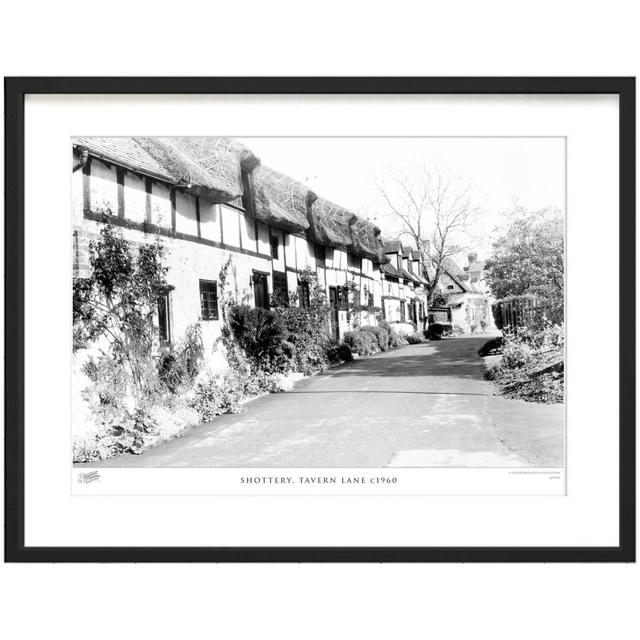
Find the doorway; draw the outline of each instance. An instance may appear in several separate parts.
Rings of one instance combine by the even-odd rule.
[[[330,316],[331,333],[333,338],[337,341],[339,340],[339,299],[337,287],[333,287],[329,286],[329,303],[331,311]]]

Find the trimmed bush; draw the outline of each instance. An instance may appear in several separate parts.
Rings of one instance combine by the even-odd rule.
[[[330,363],[348,362],[353,360],[351,349],[348,345],[343,342],[339,344],[333,344],[328,348],[327,353],[327,357]]]
[[[363,326],[360,331],[366,331],[372,333],[376,338],[380,351],[386,351],[389,347],[389,331],[381,326]]]
[[[353,360],[353,357],[351,349],[348,345],[344,343],[340,343],[338,347],[338,357],[343,361],[348,362]]]
[[[403,346],[407,346],[408,342],[404,335],[391,328],[390,333],[389,341],[389,345],[391,348],[395,348]]]
[[[346,332],[344,336],[344,343],[350,347],[351,351],[357,353],[362,356],[369,355],[378,352],[378,343],[374,334],[368,331],[359,330]]]
[[[415,332],[415,333],[407,335],[405,337],[409,345],[410,344],[417,344],[424,343],[426,340],[424,336],[421,332]]]

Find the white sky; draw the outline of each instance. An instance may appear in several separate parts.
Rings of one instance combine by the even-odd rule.
[[[481,238],[476,247],[481,257],[485,257],[490,247],[490,234],[501,222],[503,212],[511,207],[515,197],[524,206],[532,209],[553,206],[565,212],[565,142],[563,138],[334,138],[327,137],[308,138],[238,138],[241,142],[254,151],[263,163],[308,184],[317,193],[359,214],[377,221],[385,234],[393,235],[388,218],[382,218],[371,204],[378,200],[371,176],[387,167],[408,164],[412,158],[420,157],[445,169],[461,174],[472,181],[475,201],[481,206],[481,212],[472,234]]]

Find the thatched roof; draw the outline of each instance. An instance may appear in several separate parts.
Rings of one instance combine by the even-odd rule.
[[[312,241],[322,245],[342,249],[381,264],[389,261],[384,254],[379,228],[373,224],[341,206],[329,200],[317,196],[310,191],[307,200],[310,226],[307,234]]]
[[[351,230],[353,241],[353,248],[354,252],[363,257],[368,258],[380,264],[385,263],[389,261],[383,250],[383,244],[380,235],[380,229],[368,221],[354,215],[351,222]]]
[[[289,232],[299,233],[306,232],[309,228],[309,222],[307,216],[307,189],[303,184],[281,173],[260,164],[249,174],[254,206],[254,214],[257,219]]]
[[[192,193],[215,203],[228,202],[234,200],[242,195],[241,160],[228,139],[216,137],[164,137],[160,138],[140,137],[134,140],[142,147],[173,175],[179,183]]]
[[[310,240],[321,245],[343,249],[381,264],[388,262],[379,229],[373,224],[341,206],[326,199],[318,197],[303,184],[284,174],[260,164],[260,160],[246,147],[231,138],[221,137],[134,137],[94,138],[74,138],[74,144],[97,156],[180,187],[215,204],[233,201],[244,194],[242,170],[246,172],[251,187],[253,206],[247,209],[259,220],[291,233],[305,233]]]
[[[126,137],[74,137],[71,143],[76,147],[88,150],[93,156],[119,164],[125,167],[162,180],[173,183],[177,179],[168,170],[142,147],[134,138]]]
[[[308,213],[310,224],[310,228],[308,234],[311,240],[321,245],[348,250],[353,250],[354,244],[350,226],[355,214],[326,199],[318,197],[310,192]]]
[[[240,144],[228,138],[214,137],[179,137],[163,138],[141,137],[79,137],[73,139],[73,145],[89,151],[92,155],[175,185],[215,203],[230,202],[242,195],[241,165],[249,169],[259,162],[251,152]]]

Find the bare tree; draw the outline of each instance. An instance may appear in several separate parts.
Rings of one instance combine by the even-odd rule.
[[[429,165],[422,159],[409,166],[400,168],[393,168],[373,179],[387,216],[394,221],[398,240],[408,236],[423,256],[425,264],[432,265],[433,271],[429,278],[430,286],[427,301],[431,304],[447,259],[464,250],[463,242],[468,238],[469,227],[473,222],[479,209],[472,199],[470,181],[451,173],[442,171]]]

